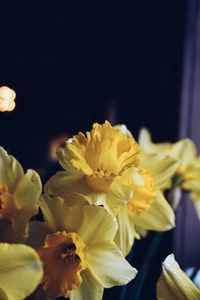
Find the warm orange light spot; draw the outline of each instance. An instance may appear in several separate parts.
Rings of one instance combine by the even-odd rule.
[[[140,186],[135,186],[132,199],[127,205],[128,210],[132,213],[138,215],[143,213],[149,209],[152,203],[156,200],[157,192],[155,186],[154,177],[152,173],[146,170],[142,170],[139,172],[144,181],[144,185]]]
[[[8,111],[12,111],[15,107],[15,103],[14,101],[16,97],[16,95],[15,91],[6,86],[2,86],[1,88],[0,86],[0,111],[3,112]]]
[[[86,248],[80,237],[75,233],[67,233],[64,231],[51,234],[47,235],[45,241],[45,245],[36,249],[44,265],[44,269],[43,286],[46,291],[48,297],[56,297],[63,296],[67,297],[70,291],[80,286],[82,282],[82,278],[80,274],[81,271],[87,268],[87,263],[85,259],[86,253]]]
[[[57,157],[56,152],[59,147],[64,147],[66,143],[66,142],[69,138],[69,136],[65,134],[60,134],[62,135],[59,135],[55,137],[50,141],[49,150],[49,158],[53,161],[57,161]]]

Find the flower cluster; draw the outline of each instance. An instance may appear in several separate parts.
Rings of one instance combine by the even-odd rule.
[[[98,300],[102,299],[104,289],[126,284],[136,277],[137,271],[126,259],[133,246],[135,240],[146,234],[148,230],[163,231],[169,230],[175,226],[175,215],[172,207],[166,198],[166,190],[174,191],[177,187],[185,189],[190,191],[197,209],[199,208],[200,191],[199,187],[200,175],[200,161],[193,143],[187,139],[174,144],[155,145],[151,141],[149,133],[145,130],[141,131],[138,144],[124,125],[113,126],[106,120],[104,124],[94,124],[91,130],[85,134],[80,132],[72,138],[67,140],[65,146],[57,150],[57,157],[62,169],[50,178],[46,183],[43,190],[39,175],[33,170],[24,171],[19,162],[0,147],[0,299],[21,300],[32,294],[31,299],[36,299],[40,293],[42,299],[54,299],[61,296],[68,297],[72,300]],[[167,298],[174,286],[178,287],[177,278],[172,276],[176,266],[171,256],[163,263],[163,272],[157,286],[158,294],[158,299],[183,299],[181,298]],[[199,291],[190,284],[191,289],[199,296]],[[35,218],[39,211],[43,221]],[[171,274],[166,278],[166,272]]]

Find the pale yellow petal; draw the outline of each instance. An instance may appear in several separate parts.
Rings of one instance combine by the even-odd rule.
[[[140,237],[146,238],[144,237],[147,237],[149,231],[141,227],[137,226],[135,226],[135,228],[137,235],[138,240]]]
[[[196,178],[187,179],[181,183],[181,187],[186,190],[188,191],[195,192],[199,192],[200,194],[200,176]]]
[[[200,183],[199,185],[200,179],[200,158],[198,155],[196,158],[192,160],[189,164],[185,165],[181,165],[178,171],[179,176],[180,180],[180,184],[183,189],[193,192],[200,192]]]
[[[91,248],[88,252],[87,260],[88,262],[88,267],[103,287],[108,288],[118,285],[124,285],[131,281],[137,274],[137,270],[134,268],[127,262],[122,253],[117,247],[116,244],[111,241],[106,241],[95,246]]]
[[[102,207],[84,206],[82,209],[82,213],[84,218],[81,226],[79,230],[78,231],[79,234],[82,238],[85,244],[92,247],[92,246],[105,241],[110,240],[108,241],[113,240],[116,234],[118,226],[115,218],[111,215]]]
[[[183,139],[174,144],[170,152],[170,155],[179,159],[180,159],[181,163],[181,165],[186,165],[190,163],[196,156],[197,154],[197,150],[195,144],[189,139]]]
[[[119,212],[122,207],[129,201],[130,201],[133,195],[134,185],[144,185],[144,182],[142,177],[139,173],[137,168],[129,168],[122,173],[122,175],[113,182],[111,191],[105,195],[104,205],[107,210],[112,214],[116,216]]]
[[[139,135],[138,142],[144,152],[149,153],[169,153],[170,150],[172,145],[171,143],[156,143],[158,144],[153,143],[151,137],[150,133],[146,128],[142,128],[139,133]]]
[[[63,148],[58,148],[56,152],[57,158],[61,166],[68,172],[72,174],[76,174],[77,173],[77,169],[74,167],[72,163],[73,155],[72,151],[70,149],[67,145],[73,142],[73,138],[70,138],[70,139],[66,141],[66,146]]]
[[[42,190],[42,186],[41,182],[40,177],[37,172],[34,172],[36,171],[29,169],[31,170],[27,170],[27,173],[22,176],[17,184],[17,185],[14,191],[13,195],[15,199],[16,203],[18,209],[23,209],[29,211],[33,213],[37,213],[38,209],[39,199],[41,195]]]
[[[20,164],[13,156],[9,155],[8,154],[1,146],[0,148],[0,182],[1,184],[5,184],[8,188],[10,193],[12,193],[16,185],[16,184],[19,180],[24,174],[24,172],[22,167]]]
[[[88,269],[86,270],[81,272],[81,276],[83,280],[83,281],[80,287],[72,291],[69,296],[70,300],[102,300],[103,294],[103,289],[102,285],[98,282],[89,270]]]
[[[180,268],[178,264],[175,260],[173,254],[172,254],[167,257],[163,263],[162,269],[162,273],[158,281],[157,286],[157,299],[160,300],[196,300],[200,299],[200,292],[190,279],[188,277]]]
[[[132,196],[134,183],[138,184],[142,184],[143,182],[142,178],[138,173],[136,168],[130,168],[127,170],[125,170],[119,178],[117,177],[112,184],[110,189],[107,193],[105,192],[96,192],[89,187],[84,177],[76,175],[70,175],[65,172],[58,172],[55,176],[51,177],[45,186],[45,191],[50,195],[63,197],[68,205],[70,206],[78,204],[80,205],[87,201],[89,204],[98,206],[100,205],[104,206],[106,210],[110,212],[111,214],[116,215],[120,209]]]
[[[64,198],[69,206],[77,205],[82,204],[87,201],[90,204],[95,204],[99,201],[99,197],[103,196],[99,193],[96,193],[90,190],[86,182],[84,177],[76,174],[69,174],[65,171],[61,171],[56,173],[56,175],[52,176],[48,181],[45,186],[45,191],[48,195],[53,196],[58,196]]]
[[[134,215],[134,224],[138,226],[148,230],[162,231],[166,231],[169,230],[175,226],[175,216],[173,211],[161,192],[158,192],[158,196],[155,202],[153,203],[148,211],[140,215]]]
[[[40,204],[45,220],[50,227],[54,229],[54,231],[64,230],[68,232],[77,232],[81,237],[84,243],[88,245],[93,245],[99,242],[107,240],[113,240],[117,230],[117,223],[115,219],[108,213],[107,213],[103,207],[98,207],[87,205],[82,205],[84,206],[77,205],[69,207],[66,203],[63,198],[54,198],[44,195],[42,200]]]
[[[23,241],[23,239],[27,238],[28,223],[32,216],[36,215],[39,210],[39,200],[42,190],[42,186],[40,178],[38,174],[33,170],[28,170],[26,174],[21,177],[17,184],[13,194],[17,211],[11,221],[12,221],[13,228],[15,232],[16,241]]]
[[[0,294],[5,294],[9,300],[21,300],[25,298],[32,293],[41,281],[43,274],[42,264],[36,252],[31,248],[27,246],[19,244],[6,244],[0,243],[0,287],[2,291]]]
[[[145,128],[142,128],[139,133],[138,142],[144,152],[151,153],[157,152],[157,150],[154,144],[152,143],[151,136],[150,132]]]
[[[142,164],[144,168],[145,169],[152,172],[154,174],[155,178],[155,183],[157,187],[161,189],[166,187],[167,186],[168,186],[169,181],[175,173],[179,165],[179,161],[175,158],[174,158],[162,153],[158,154],[151,154],[143,153],[142,156]]]
[[[122,252],[125,255],[123,256],[127,256],[131,249],[133,245],[135,237],[139,235],[136,234],[134,223],[134,217],[130,214],[129,214],[127,209],[125,208],[127,207],[122,207],[118,215],[117,214],[118,230],[115,237],[115,242],[118,247]]]

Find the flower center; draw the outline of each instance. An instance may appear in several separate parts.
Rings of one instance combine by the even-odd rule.
[[[76,254],[76,245],[72,242],[70,243],[69,241],[69,243],[65,245],[65,249],[61,253],[61,257],[65,262],[65,263],[69,265],[73,263],[78,262],[80,261],[80,257]]]
[[[126,206],[129,211],[131,213],[139,215],[143,213],[149,209],[151,205],[156,199],[157,193],[155,185],[154,175],[150,172],[146,170],[140,170],[139,174],[140,174],[143,179],[144,183],[142,186],[136,185],[134,189],[133,196],[131,200]]]
[[[36,249],[44,265],[44,272],[43,285],[44,289],[49,297],[57,297],[61,296],[68,297],[69,293],[72,289],[78,288],[82,282],[82,278],[80,272],[87,268],[86,255],[86,248],[80,237],[75,233],[67,233],[64,231],[51,234],[47,235],[45,241],[45,245]]]

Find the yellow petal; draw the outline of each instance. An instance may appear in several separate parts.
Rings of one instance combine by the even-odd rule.
[[[181,185],[182,188],[188,191],[196,192],[200,192],[200,176],[196,177],[197,178],[184,179],[184,175],[183,177],[183,183]]]
[[[181,187],[187,190],[194,192],[200,192],[200,183],[199,185],[200,179],[200,158],[199,156],[194,159],[187,165],[184,167],[183,165],[181,169],[180,167],[179,173],[181,181]]]
[[[167,186],[169,181],[175,173],[179,165],[179,161],[175,158],[169,156],[162,153],[158,154],[151,154],[143,153],[142,156],[142,163],[143,167],[154,174],[155,178],[155,183],[157,187],[161,189],[166,187]]]
[[[175,260],[173,254],[172,254],[167,257],[163,263],[162,269],[162,273],[158,281],[157,286],[157,299],[160,300],[196,300],[200,299],[200,292],[190,279],[188,277],[180,268],[178,264]]]
[[[166,231],[169,230],[175,226],[175,216],[173,211],[161,192],[158,192],[158,196],[155,202],[153,203],[148,211],[140,215],[134,215],[134,224],[138,226],[148,230],[162,231]]]
[[[54,198],[44,195],[43,199],[40,204],[45,220],[50,227],[54,229],[54,231],[65,230],[68,232],[77,232],[81,237],[83,241],[86,245],[93,245],[106,240],[113,240],[117,230],[117,223],[115,219],[101,207],[96,207],[88,205],[82,205],[84,206],[76,205],[71,207],[70,208],[62,198]]]
[[[48,181],[45,186],[45,192],[49,195],[54,196],[58,196],[64,198],[69,206],[77,205],[81,205],[87,203],[97,205],[104,205],[105,198],[105,194],[103,193],[99,193],[95,192],[89,188],[85,179],[86,178],[79,174],[69,174],[64,171],[60,171],[62,172],[57,172],[56,175],[52,176]],[[102,197],[104,198],[103,203],[102,202]]]
[[[12,193],[16,185],[16,184],[19,180],[24,174],[23,168],[21,166],[17,160],[12,156],[7,154],[7,153],[1,146],[0,149],[0,183],[3,184],[7,185],[10,193]]]
[[[125,255],[123,256],[127,256],[131,249],[133,245],[135,237],[137,236],[138,237],[135,230],[134,222],[134,218],[130,213],[129,215],[128,211],[125,206],[123,207],[122,207],[118,215],[117,214],[118,230],[115,237],[115,242],[118,247],[122,252]]]
[[[149,231],[141,227],[137,226],[135,226],[135,228],[137,235],[136,237],[139,239],[141,237],[145,238],[146,236],[147,238],[148,232]]]
[[[144,152],[149,153],[169,153],[170,150],[172,145],[171,143],[159,143],[155,144],[152,142],[150,133],[146,128],[142,128],[139,133],[139,135],[138,142]]]
[[[13,194],[15,198],[17,207],[19,209],[25,209],[31,211],[29,212],[37,213],[38,209],[39,198],[40,198],[42,190],[42,186],[41,182],[40,177],[36,171],[32,170],[27,170],[27,172],[20,180],[17,184],[16,188]]]
[[[88,267],[92,273],[97,279],[103,287],[108,288],[118,285],[124,285],[131,281],[137,274],[137,270],[132,267],[126,260],[123,255],[121,251],[117,248],[116,244],[111,241],[107,241],[91,248],[88,252],[87,260],[88,262]]]
[[[75,289],[69,294],[70,300],[102,300],[103,294],[103,289],[102,285],[98,282],[89,270],[88,269],[82,272],[81,273],[81,274],[83,281],[81,285],[78,289]]]
[[[61,172],[58,172],[48,180],[45,186],[45,191],[48,195],[53,196],[58,196],[64,198],[67,202],[69,206],[75,205],[77,204],[81,204],[82,201],[88,201],[90,198],[91,191],[89,191],[86,183],[82,175],[81,176],[76,174],[68,174],[68,173],[64,171],[59,171]]]
[[[66,147],[64,148],[58,148],[58,150],[56,152],[58,160],[62,167],[70,173],[73,174],[79,174],[79,173],[83,174],[84,173],[80,170],[82,169],[77,169],[72,163],[74,156],[74,154],[71,148],[72,148],[70,144],[74,143],[73,142],[73,139],[68,139],[70,140],[66,142]],[[75,158],[79,159],[79,163],[81,163],[84,167],[85,172],[89,174],[87,175],[92,175],[92,171],[88,164],[87,164],[85,160],[81,155],[77,155],[77,157]]]
[[[33,292],[40,282],[42,278],[43,274],[42,264],[39,259],[39,257],[35,251],[31,248],[27,246],[19,244],[11,244],[13,245],[5,244],[0,244],[0,287],[1,291],[0,294],[5,294],[9,300],[21,300],[25,298]]]
[[[16,213],[11,220],[17,241],[23,241],[23,239],[27,237],[28,223],[32,216],[38,214],[39,204],[39,200],[42,190],[42,186],[39,175],[33,170],[28,170],[26,174],[21,177],[16,186],[13,196],[15,200],[16,209]]]
[[[135,185],[134,188],[133,194],[130,200],[127,204],[127,208],[131,213],[136,214],[138,215],[143,213],[149,209],[152,204],[156,199],[157,195],[157,190],[155,184],[155,179],[154,175],[150,172],[146,170],[141,169],[140,171],[140,175],[142,176],[144,184],[142,185]]]
[[[170,155],[176,158],[180,159],[181,163],[181,167],[186,165],[190,163],[196,156],[197,154],[197,150],[195,145],[191,140],[187,139],[183,139],[174,144],[171,150]]]
[[[51,177],[45,186],[45,190],[47,194],[55,196],[59,196],[64,198],[69,206],[80,204],[84,204],[86,201],[90,204],[100,206],[98,205],[103,205],[106,209],[108,211],[114,215],[116,215],[122,206],[132,197],[133,189],[133,184],[143,184],[143,179],[139,174],[136,168],[130,168],[122,172],[121,176],[116,177],[113,181],[108,191],[106,192],[100,192],[94,191],[88,184],[87,180],[82,176],[74,174],[70,175],[66,172],[58,172],[55,176]]]

